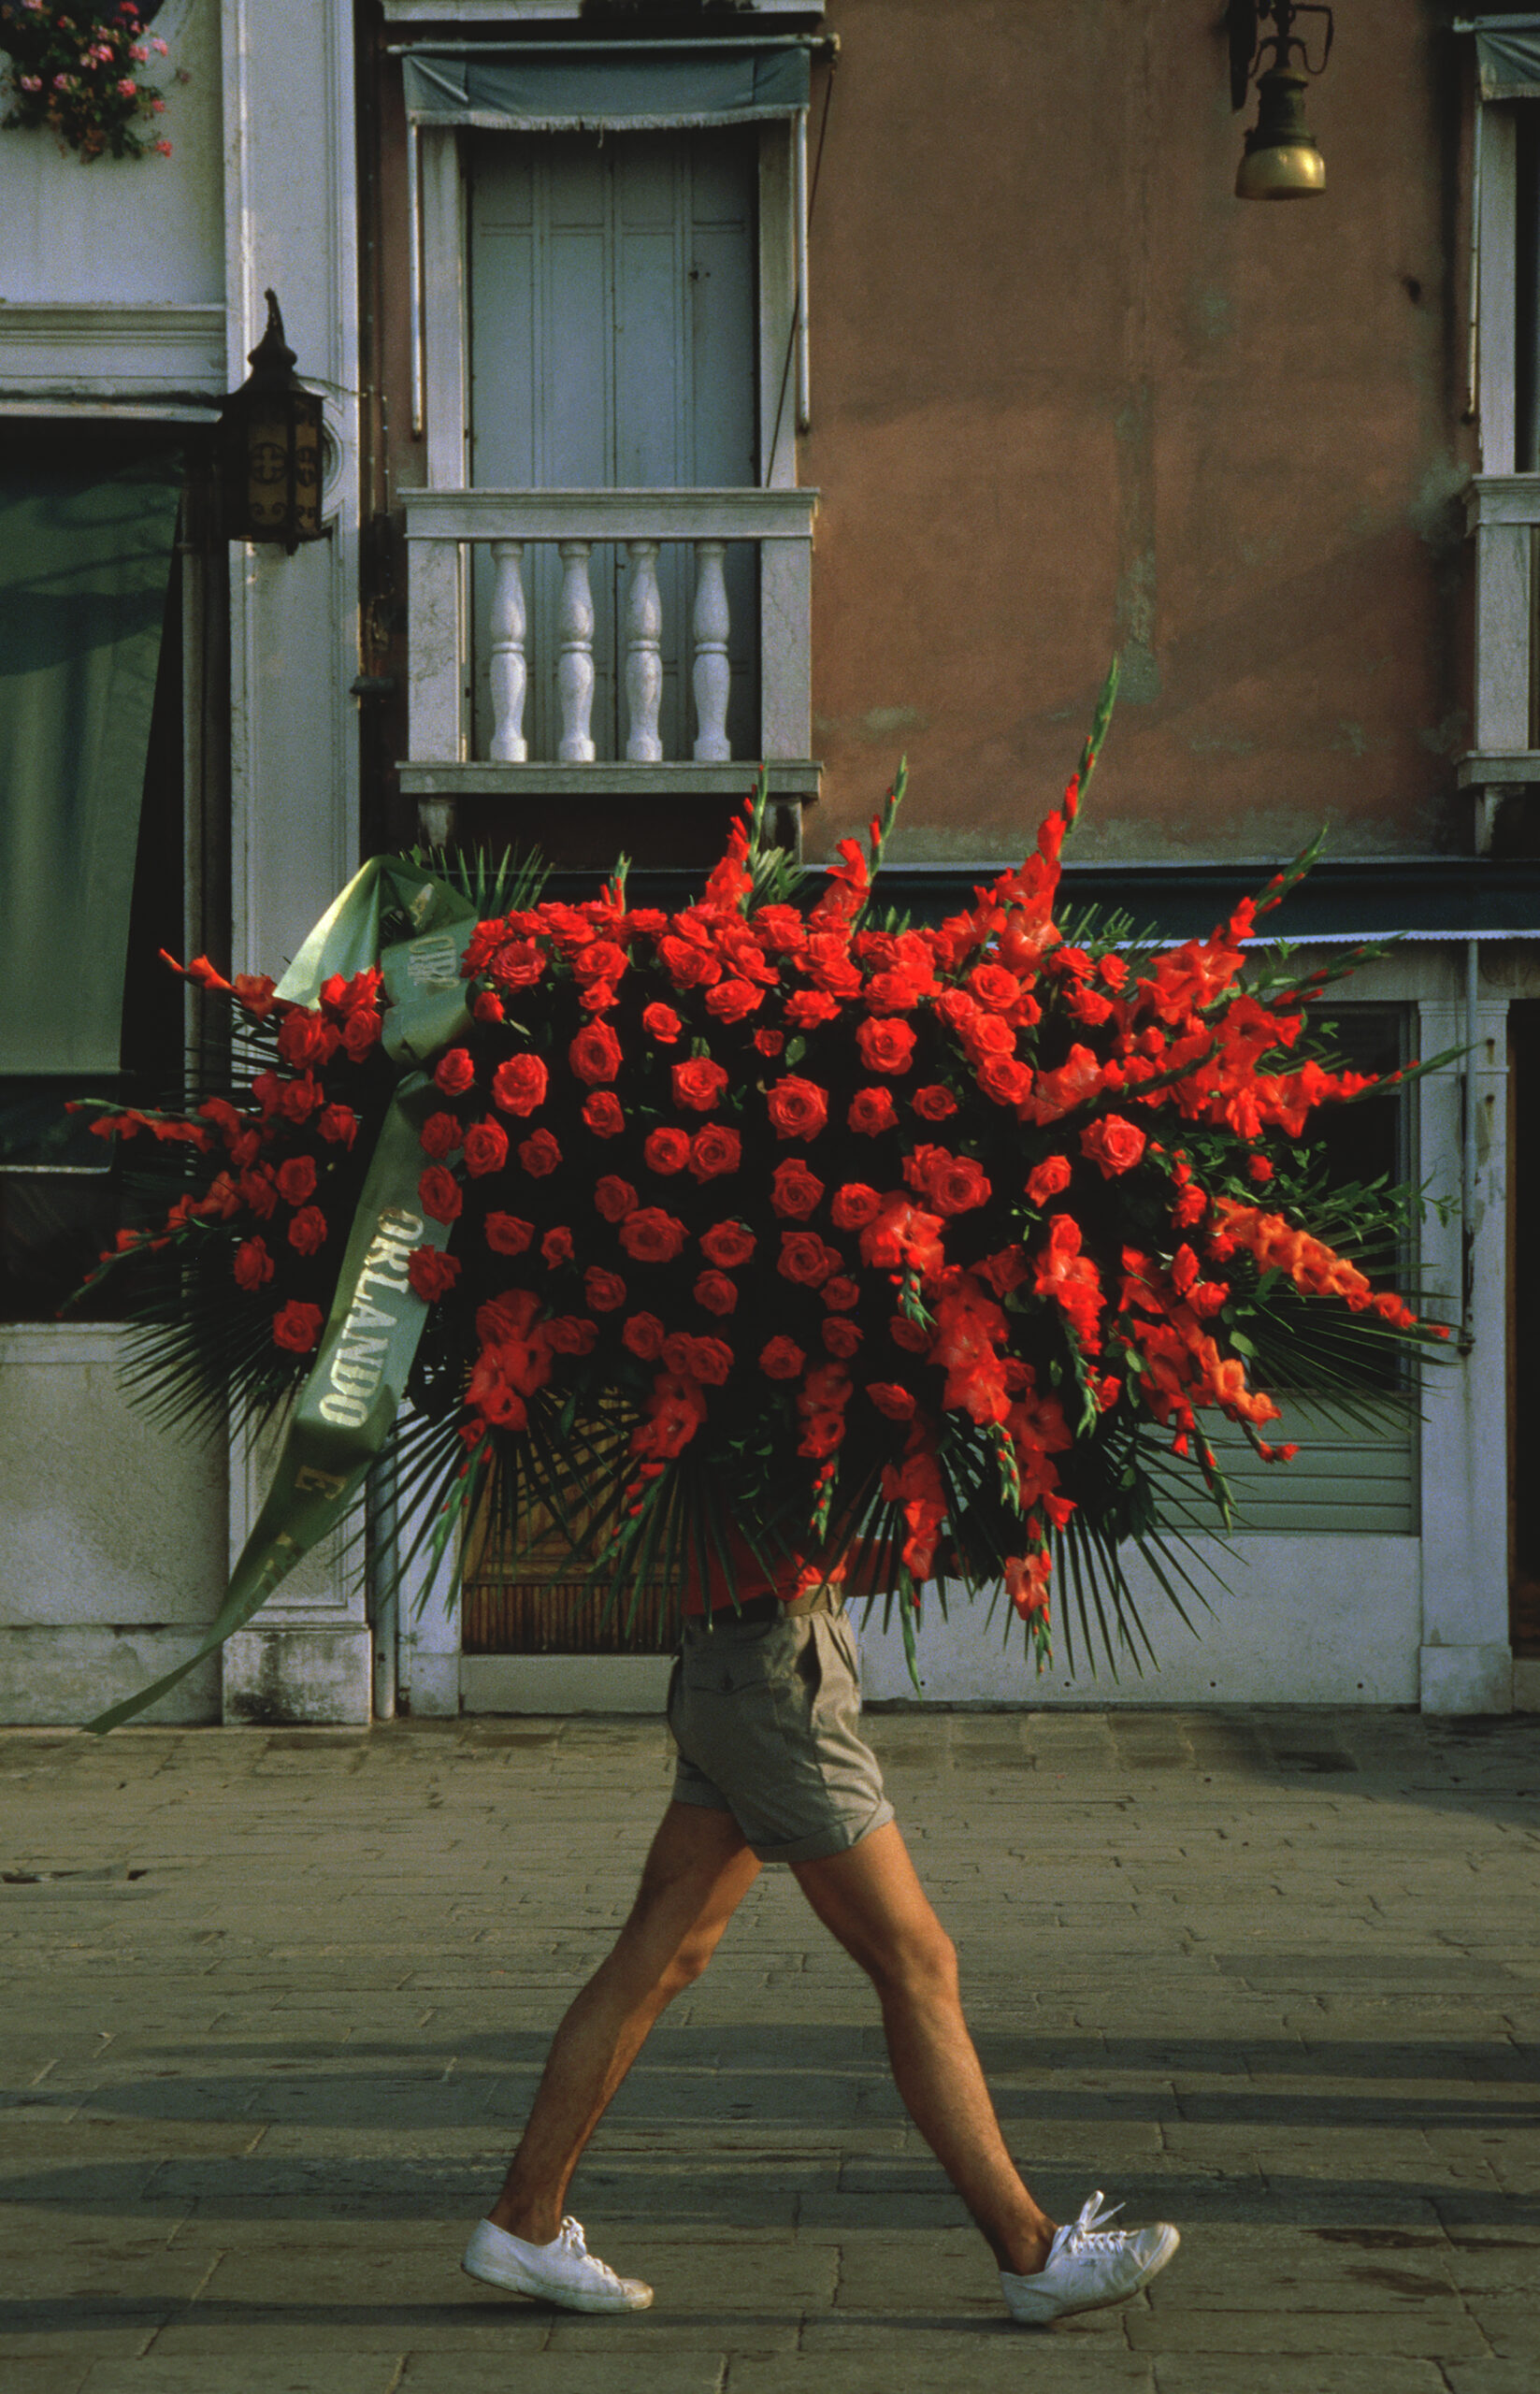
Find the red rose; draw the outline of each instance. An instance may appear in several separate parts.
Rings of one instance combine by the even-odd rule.
[[[908,1071],[913,1060],[915,1037],[913,1028],[900,1017],[878,1017],[868,1018],[858,1026],[856,1040],[863,1062],[870,1071],[889,1074],[899,1074]]]
[[[951,1216],[973,1209],[986,1203],[992,1192],[991,1183],[974,1159],[964,1157],[949,1157],[928,1174],[925,1185],[931,1202],[942,1215]]]
[[[683,1029],[682,1019],[672,1008],[660,1002],[654,1002],[644,1008],[641,1018],[643,1027],[652,1038],[661,1044],[671,1045],[676,1043]]]
[[[289,1121],[302,1124],[324,1102],[323,1090],[313,1078],[307,1074],[283,1086],[279,1095],[278,1109]]]
[[[499,1024],[505,1020],[505,1009],[501,998],[492,991],[482,989],[476,993],[470,1005],[474,1020],[482,1023]]]
[[[316,1128],[320,1136],[330,1144],[336,1144],[351,1149],[359,1127],[357,1115],[348,1106],[334,1103],[326,1106],[317,1119]]]
[[[486,1244],[495,1252],[511,1256],[525,1252],[534,1237],[534,1225],[504,1211],[495,1211],[488,1214],[485,1224]]]
[[[833,1453],[842,1442],[844,1435],[843,1415],[837,1411],[823,1411],[805,1416],[803,1433],[797,1449],[799,1455],[813,1460],[821,1460]]]
[[[975,1082],[983,1093],[994,1103],[1003,1106],[1018,1106],[1024,1103],[1031,1090],[1033,1076],[1029,1067],[1008,1056],[989,1056],[978,1064],[974,1074]]]
[[[653,1172],[661,1175],[672,1175],[682,1171],[689,1161],[691,1142],[687,1133],[673,1128],[660,1128],[650,1133],[643,1147],[644,1161]]]
[[[684,1224],[660,1207],[642,1207],[629,1213],[620,1226],[619,1236],[622,1247],[637,1261],[654,1262],[670,1262],[682,1250],[685,1235]]]
[[[777,1269],[782,1276],[800,1285],[816,1288],[828,1279],[838,1258],[814,1233],[805,1232],[783,1232],[782,1248]]]
[[[461,1144],[462,1129],[457,1118],[441,1110],[429,1117],[424,1124],[420,1133],[420,1144],[425,1152],[437,1161],[442,1161]]]
[[[471,1126],[466,1132],[464,1140],[464,1159],[468,1173],[473,1176],[483,1176],[504,1168],[509,1147],[508,1135],[491,1118]]]
[[[622,1220],[638,1205],[638,1194],[633,1185],[614,1175],[604,1175],[596,1182],[594,1193],[595,1207],[604,1219],[614,1224]]]
[[[753,1044],[757,1051],[768,1058],[774,1058],[782,1053],[784,1046],[784,1032],[772,1028],[763,1026],[753,1034]]]
[[[353,1062],[361,1062],[381,1037],[382,1029],[382,1017],[374,1007],[360,1007],[350,1014],[342,1029],[342,1046]]]
[[[597,1326],[587,1318],[572,1316],[558,1316],[551,1319],[541,1325],[543,1334],[551,1348],[557,1352],[582,1355],[591,1352],[597,1341]]]
[[[259,1166],[254,1169],[241,1172],[237,1185],[240,1197],[247,1206],[262,1219],[268,1219],[277,1208],[277,1192],[271,1170],[265,1166]]]
[[[1029,1174],[1025,1185],[1025,1194],[1033,1204],[1041,1206],[1069,1187],[1072,1176],[1072,1167],[1067,1157],[1056,1154],[1047,1158]]]
[[[494,1102],[499,1109],[520,1117],[529,1117],[545,1100],[550,1077],[544,1060],[527,1051],[507,1060],[497,1067],[493,1078],[492,1092]]]
[[[237,1284],[243,1291],[252,1291],[273,1278],[275,1266],[265,1242],[259,1235],[244,1242],[237,1247],[233,1262],[233,1274]]]
[[[734,1270],[748,1262],[755,1252],[756,1237],[739,1220],[727,1220],[714,1225],[700,1236],[699,1245],[711,1263]]]
[[[836,1018],[841,1011],[839,1000],[822,990],[799,990],[788,998],[785,1007],[785,1019],[794,1031],[804,1032]]]
[[[691,941],[667,933],[657,943],[658,958],[677,988],[684,988],[713,983],[721,977],[721,965],[711,952]]]
[[[1131,1122],[1115,1115],[1107,1115],[1088,1127],[1081,1135],[1082,1153],[1099,1167],[1105,1180],[1130,1170],[1138,1163],[1146,1148],[1146,1134]]]
[[[437,1086],[443,1094],[450,1096],[462,1096],[471,1086],[475,1077],[475,1065],[468,1050],[461,1046],[448,1050],[435,1068],[433,1076]]]
[[[784,1218],[805,1221],[815,1209],[823,1196],[825,1186],[800,1160],[788,1160],[778,1165],[772,1176],[771,1201],[774,1211]]]
[[[273,1338],[281,1348],[298,1353],[308,1352],[318,1345],[324,1324],[324,1317],[316,1305],[291,1300],[273,1318]]]
[[[822,1301],[826,1307],[837,1311],[851,1311],[858,1305],[860,1293],[858,1283],[847,1276],[837,1276],[826,1283],[822,1291]]]
[[[523,1170],[531,1177],[544,1177],[554,1172],[562,1161],[560,1147],[550,1132],[540,1130],[520,1142],[517,1151]]]
[[[803,1077],[789,1074],[773,1084],[767,1095],[767,1110],[779,1138],[809,1140],[822,1131],[828,1119],[828,1099],[822,1088]]]
[[[617,1098],[609,1090],[596,1090],[585,1100],[581,1114],[585,1124],[596,1136],[610,1138],[621,1134],[625,1128],[625,1115]]]
[[[322,1015],[295,1007],[284,1016],[278,1038],[278,1051],[282,1060],[295,1069],[328,1060],[339,1043],[339,1032]]]
[[[895,1421],[903,1421],[912,1418],[915,1410],[915,1399],[908,1390],[898,1384],[879,1383],[868,1384],[866,1392],[872,1403],[888,1418]]]
[[[613,940],[595,939],[572,958],[570,967],[574,980],[585,986],[601,981],[614,983],[626,972],[628,960],[625,951]]]
[[[296,1212],[288,1228],[288,1243],[301,1254],[307,1256],[313,1254],[324,1244],[329,1233],[326,1219],[319,1206],[308,1205]]]
[[[291,1159],[279,1167],[275,1176],[279,1194],[292,1206],[301,1205],[309,1200],[316,1187],[317,1172],[313,1160],[307,1155]]]
[[[688,1169],[700,1183],[738,1171],[741,1158],[741,1144],[738,1133],[721,1125],[712,1124],[697,1133],[691,1140]]]
[[[854,1355],[861,1342],[862,1334],[857,1325],[840,1315],[831,1315],[822,1324],[822,1340],[827,1350],[835,1357],[847,1360]]]
[[[968,987],[980,1004],[997,1013],[1008,1013],[1017,1002],[1022,993],[1021,984],[1014,973],[1000,965],[985,962],[974,967],[968,975]]]
[[[735,1309],[739,1292],[735,1282],[719,1270],[710,1270],[701,1274],[695,1282],[693,1293],[698,1304],[717,1316],[725,1317]]]
[[[565,1226],[556,1226],[546,1232],[541,1242],[541,1255],[548,1268],[554,1269],[571,1260],[573,1253],[573,1243],[571,1230]]]
[[[719,1386],[725,1383],[730,1373],[734,1360],[732,1348],[720,1339],[708,1336],[690,1339],[690,1376],[705,1385]]]
[[[422,1175],[418,1185],[419,1198],[425,1211],[438,1220],[448,1224],[459,1217],[463,1205],[463,1192],[453,1173],[440,1164],[433,1164]]]
[[[800,1376],[806,1361],[804,1350],[787,1336],[782,1335],[771,1339],[762,1350],[759,1358],[760,1369],[769,1377],[788,1381]]]
[[[897,1117],[891,1093],[885,1088],[871,1088],[857,1091],[852,1100],[847,1114],[847,1125],[853,1132],[869,1135],[876,1135],[896,1126]]]
[[[675,1064],[670,1068],[674,1103],[694,1111],[710,1112],[716,1106],[728,1082],[728,1075],[725,1067],[709,1058],[699,1056]]]
[[[425,1302],[432,1303],[452,1291],[460,1275],[461,1266],[458,1260],[425,1245],[413,1250],[408,1261],[408,1276],[413,1291]]]
[[[487,969],[491,976],[505,987],[519,988],[532,986],[544,973],[546,960],[543,952],[533,939],[516,938],[499,946],[488,960]]]
[[[843,1184],[837,1192],[832,1204],[831,1216],[835,1227],[846,1231],[862,1229],[882,1210],[879,1193],[863,1183]]]
[[[914,1091],[909,1099],[913,1109],[925,1119],[933,1122],[940,1122],[948,1118],[957,1111],[957,1101],[944,1085],[933,1084]]]
[[[625,1281],[616,1275],[597,1266],[590,1266],[584,1274],[585,1299],[592,1311],[606,1312],[616,1310],[626,1302],[626,1290]]]
[[[763,1002],[763,992],[747,981],[736,977],[724,979],[708,991],[705,1002],[707,1011],[715,1018],[727,1024],[737,1023],[757,1009]]]
[[[1259,1154],[1248,1159],[1247,1169],[1249,1177],[1256,1183],[1263,1183],[1273,1178],[1274,1167],[1269,1159]]]
[[[576,1033],[569,1047],[569,1060],[571,1070],[578,1078],[590,1085],[612,1081],[620,1069],[623,1059],[619,1041],[610,1025],[596,1021]]]
[[[664,1324],[651,1312],[642,1312],[629,1318],[624,1325],[622,1335],[624,1344],[641,1361],[655,1361],[661,1352],[665,1336]]]

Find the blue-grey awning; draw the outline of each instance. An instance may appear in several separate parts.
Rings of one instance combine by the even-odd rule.
[[[1486,102],[1540,97],[1540,17],[1477,16],[1456,21],[1455,31],[1474,33],[1475,39],[1479,98]]]
[[[809,106],[810,53],[803,44],[711,44],[530,46],[500,51],[472,49],[405,52],[402,60],[408,119],[419,124],[532,132],[628,131],[718,125],[790,116]]]

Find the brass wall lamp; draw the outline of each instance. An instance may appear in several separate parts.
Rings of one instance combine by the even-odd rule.
[[[1230,50],[1232,108],[1243,109],[1253,76],[1258,77],[1259,121],[1247,134],[1234,188],[1237,197],[1257,200],[1287,200],[1318,195],[1325,187],[1325,162],[1303,119],[1303,94],[1307,79],[1322,72],[1330,57],[1334,33],[1332,8],[1306,0],[1229,0],[1226,22]],[[1326,19],[1324,43],[1318,64],[1311,65],[1304,38],[1295,35],[1295,22],[1307,15]],[[1261,64],[1271,51],[1272,65]]]
[[[266,290],[267,322],[261,340],[248,357],[253,371],[240,388],[224,400],[219,421],[218,442],[224,539],[282,545],[291,556],[298,544],[324,537],[321,506],[324,402],[295,375],[295,353],[287,346],[276,294]]]

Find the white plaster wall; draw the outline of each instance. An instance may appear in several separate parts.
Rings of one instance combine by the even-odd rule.
[[[172,158],[83,163],[74,152],[61,156],[50,134],[10,130],[0,136],[0,301],[218,304],[224,292],[223,175],[221,94],[221,30],[218,0],[168,0],[151,31],[167,40],[169,55],[142,70],[166,92],[166,111],[156,126],[173,144]],[[172,79],[179,65],[191,75],[186,86]]]
[[[1036,1707],[1132,1705],[1212,1706],[1246,1703],[1412,1705],[1418,1702],[1421,1590],[1418,1540],[1413,1537],[1240,1537],[1228,1556],[1214,1549],[1209,1558],[1228,1587],[1210,1586],[1210,1612],[1182,1594],[1193,1628],[1186,1627],[1146,1569],[1136,1562],[1129,1575],[1159,1666],[1119,1658],[1115,1680],[1101,1656],[1093,1675],[1076,1640],[1078,1670],[1068,1672],[1062,1616],[1068,1598],[1056,1590],[1056,1664],[1038,1678],[1014,1618],[1008,1645],[1003,1640],[1009,1608],[1003,1597],[987,1626],[988,1598],[971,1604],[960,1585],[948,1592],[950,1617],[943,1620],[933,1589],[927,1592],[916,1657],[925,1698],[954,1703],[1019,1703]],[[914,1700],[897,1621],[884,1633],[879,1607],[860,1637],[864,1688],[869,1700]]]
[[[127,1404],[115,1378],[122,1334],[111,1327],[19,1326],[0,1329],[0,1721],[52,1723],[79,1722],[186,1656],[222,1596],[226,1476],[225,1449],[173,1442]],[[212,1662],[193,1675],[151,1718],[201,1720],[218,1716],[218,1666]]]

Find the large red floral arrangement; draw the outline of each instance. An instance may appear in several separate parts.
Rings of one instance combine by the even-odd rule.
[[[1164,951],[1122,949],[1057,924],[1060,846],[1080,803],[1077,774],[1026,860],[937,926],[877,916],[871,884],[893,811],[802,890],[746,815],[696,902],[671,914],[629,903],[623,875],[583,904],[500,901],[468,931],[459,1032],[422,1063],[414,1190],[377,1268],[426,1305],[398,1445],[432,1494],[441,1537],[494,1486],[514,1521],[561,1527],[598,1585],[796,1586],[840,1575],[912,1598],[934,1576],[1006,1588],[1043,1660],[1056,1549],[1125,1605],[1121,1553],[1130,1540],[1156,1557],[1205,1495],[1227,1516],[1208,1425],[1223,1416],[1269,1461],[1277,1377],[1382,1391],[1387,1353],[1437,1336],[1371,1268],[1404,1219],[1394,1193],[1328,1194],[1303,1139],[1312,1113],[1376,1086],[1325,1063],[1305,1040],[1305,1006],[1322,979],[1245,968],[1243,944],[1288,886],[1285,875],[1206,939]],[[237,1088],[180,1116],[111,1115],[103,1132],[151,1133],[190,1174],[168,1215],[122,1237],[114,1259],[145,1271],[151,1363],[182,1391],[270,1406],[312,1371],[373,1139],[397,1082],[378,967],[326,978],[313,1005],[285,1003],[266,980],[224,981],[200,959],[192,976],[228,996],[258,1048]],[[350,1382],[334,1365],[330,1405],[344,1419]]]

